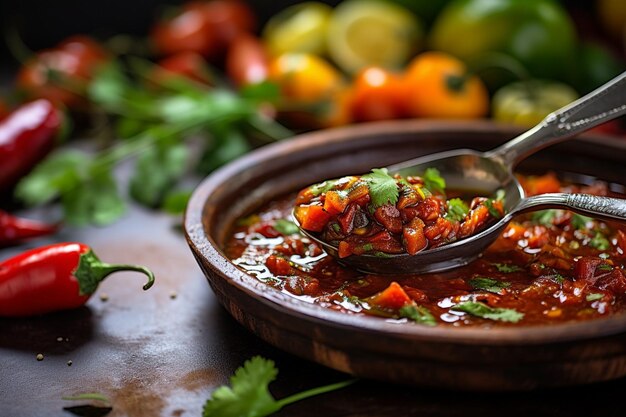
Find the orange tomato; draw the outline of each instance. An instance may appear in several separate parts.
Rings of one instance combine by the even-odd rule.
[[[259,39],[253,35],[247,34],[243,34],[231,42],[227,52],[225,66],[226,72],[231,80],[238,86],[242,86],[267,81],[269,69],[269,58],[264,46]]]
[[[322,58],[311,54],[301,53],[287,53],[278,56],[270,63],[269,74],[270,80],[277,83],[285,97],[294,101],[312,103],[327,99],[342,86],[342,78],[339,72],[329,63]]]
[[[416,117],[449,118],[477,118],[487,115],[489,107],[489,96],[486,87],[478,77],[469,74],[465,65],[459,60],[447,54],[439,52],[426,52],[417,56],[408,66],[404,79],[404,99],[405,107],[409,115]]]
[[[356,77],[354,81],[353,90],[350,108],[354,121],[370,121],[396,119],[403,117],[403,104],[402,83],[400,77],[380,67],[368,67],[361,71]]]

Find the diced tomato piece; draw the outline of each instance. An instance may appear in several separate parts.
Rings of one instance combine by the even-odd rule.
[[[349,204],[346,210],[342,214],[337,217],[337,220],[343,232],[347,234],[351,233],[354,228],[354,221],[358,206],[355,204]]]
[[[260,234],[267,238],[274,238],[280,236],[280,233],[277,231],[275,229],[271,224],[265,223],[263,223],[254,229],[255,232]]]
[[[339,258],[344,258],[349,256],[353,253],[352,251],[352,247],[348,242],[344,241],[340,241],[338,247],[338,254]]]
[[[379,207],[375,210],[374,215],[375,219],[388,230],[393,233],[400,233],[402,230],[402,221],[400,217],[400,212],[394,205],[386,204]]]
[[[559,192],[561,187],[560,182],[554,173],[549,173],[544,175],[540,176],[527,177],[522,180],[522,185],[524,189],[528,195],[532,195],[548,193]]]
[[[336,191],[328,191],[325,195],[324,209],[332,215],[335,215],[343,212],[346,208],[348,204],[349,200],[340,193]]]
[[[626,278],[623,271],[617,268],[611,269],[609,264],[605,260],[595,257],[582,257],[577,262],[574,268],[575,277],[577,281],[581,281],[598,288],[616,293],[621,293],[626,292]],[[608,268],[602,268],[605,264]]]
[[[626,234],[623,230],[618,230],[617,233],[617,247],[621,248],[622,253],[626,254]]]
[[[317,205],[312,205],[308,206],[297,206],[293,213],[303,229],[317,232],[321,232],[332,216],[322,208],[324,207]]]
[[[411,256],[426,248],[427,244],[428,243],[424,233],[424,222],[418,218],[414,218],[408,225],[404,227],[403,232],[403,238],[405,249]]]
[[[265,264],[273,275],[292,275],[292,268],[288,260],[280,256],[270,255],[266,260]]]
[[[366,299],[366,300],[370,306],[377,308],[396,311],[408,304],[412,303],[411,299],[400,285],[394,280],[386,289]]]

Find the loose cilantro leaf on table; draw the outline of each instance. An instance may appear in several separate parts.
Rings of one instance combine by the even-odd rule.
[[[389,175],[386,168],[374,168],[371,173],[362,176],[362,179],[365,180],[369,188],[372,204],[377,207],[387,204],[391,204],[395,205],[399,197],[399,189],[396,181],[393,177]]]
[[[427,168],[424,173],[422,177],[425,186],[429,191],[433,192],[437,192],[443,194],[445,193],[446,183],[444,178],[440,174],[439,170],[435,168]]]
[[[401,317],[407,318],[417,323],[429,326],[436,326],[437,323],[436,320],[432,314],[426,307],[414,305],[407,305],[402,307],[399,311]]]
[[[470,280],[469,283],[472,288],[486,291],[494,293],[499,294],[501,293],[503,289],[510,287],[510,283],[505,281],[501,281],[485,277],[477,277]]]
[[[447,205],[448,203],[448,208],[447,213],[445,217],[450,220],[457,221],[462,221],[469,212],[469,208],[465,202],[459,198],[455,198],[448,200]]]
[[[238,368],[230,379],[230,386],[221,386],[215,390],[205,404],[203,410],[203,417],[262,417],[271,415],[287,405],[310,397],[346,387],[355,381],[351,380],[311,389],[279,400],[274,399],[268,389],[269,383],[276,379],[278,372],[273,361],[256,356],[244,363],[242,367]]]
[[[503,308],[494,308],[480,302],[468,301],[455,305],[451,310],[464,312],[482,318],[506,322],[516,323],[524,317],[524,314],[513,309]]]

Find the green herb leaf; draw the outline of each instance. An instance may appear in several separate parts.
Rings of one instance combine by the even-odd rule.
[[[361,177],[367,183],[370,193],[371,200],[374,207],[378,207],[387,204],[395,205],[399,197],[399,189],[396,181],[393,177],[389,175],[386,168],[375,168],[368,174]]]
[[[611,245],[607,238],[599,231],[596,231],[594,237],[589,241],[589,245],[594,248],[600,250],[604,251],[605,250],[609,250],[611,247]]]
[[[483,277],[477,277],[470,280],[469,283],[472,288],[486,291],[491,292],[497,294],[501,294],[503,289],[510,287],[511,284],[509,282],[496,280],[491,278]]]
[[[524,317],[524,314],[513,309],[503,308],[493,308],[481,302],[468,301],[455,305],[451,310],[464,312],[482,318],[506,322],[516,323]]]
[[[553,225],[553,222],[559,212],[558,210],[554,209],[543,210],[534,212],[531,217],[531,220],[536,223],[549,227]]]
[[[501,213],[495,208],[493,204],[494,200],[486,199],[483,203],[487,208],[490,215],[495,218],[498,219],[502,217]]]
[[[309,187],[309,190],[313,196],[317,196],[327,192],[331,190],[336,184],[338,180],[326,180],[321,183],[317,184],[315,184]]]
[[[110,110],[117,109],[123,104],[124,98],[128,93],[131,87],[128,79],[125,75],[120,65],[115,60],[99,66],[87,88],[87,94],[89,99],[105,108]]]
[[[106,395],[99,393],[84,393],[71,396],[66,396],[62,397],[63,400],[72,401],[82,401],[89,400],[98,401],[107,404],[111,403],[110,399]]]
[[[203,410],[203,417],[264,417],[272,414],[287,405],[306,398],[342,388],[354,382],[354,380],[342,382],[308,390],[277,401],[273,398],[268,389],[268,385],[276,378],[278,371],[275,367],[274,362],[260,357],[256,356],[244,363],[243,367],[238,368],[230,379],[230,386],[221,386],[215,390],[205,404]]]
[[[506,196],[506,191],[503,189],[498,189],[495,194],[494,200],[497,201],[503,201],[504,203]]]
[[[565,277],[562,275],[558,273],[556,273],[548,277],[554,281],[558,284],[563,284],[564,280],[565,282]]]
[[[215,144],[207,149],[202,157],[198,167],[200,173],[206,174],[248,152],[251,150],[251,146],[239,130],[235,129],[220,129],[214,132]]]
[[[589,222],[593,221],[594,220],[590,217],[578,214],[579,213],[573,213],[571,219],[571,225],[576,229],[584,229]]]
[[[279,86],[275,83],[267,81],[263,82],[247,85],[240,89],[239,92],[240,96],[244,98],[249,99],[260,102],[274,102],[281,98],[281,94]]]
[[[590,302],[599,300],[603,298],[604,296],[604,294],[598,293],[591,293],[593,294],[588,294],[586,297],[586,301]]]
[[[434,193],[439,193],[444,194],[445,192],[446,184],[445,179],[441,177],[439,170],[435,168],[427,168],[422,176],[424,183],[425,187],[430,191]]]
[[[407,318],[417,323],[429,326],[436,326],[437,323],[436,320],[430,311],[425,307],[417,305],[406,305],[401,307],[399,311],[400,316]]]
[[[192,192],[191,190],[184,190],[178,191],[169,192],[165,197],[163,202],[162,207],[167,213],[176,215],[181,214],[185,211],[188,202],[191,196]]]
[[[296,224],[289,220],[285,219],[277,219],[274,224],[273,227],[275,230],[284,235],[289,235],[298,234],[300,230]]]
[[[516,265],[505,264],[501,263],[491,263],[491,265],[496,267],[499,272],[508,273],[523,271],[523,269]]]
[[[135,167],[135,171],[130,181],[130,193],[133,198],[142,204],[151,207],[157,207],[161,202],[168,190],[182,177],[186,170],[189,158],[188,148],[183,144],[161,142],[159,145],[149,148],[141,154],[137,160]]]
[[[454,198],[447,201],[448,208],[447,213],[445,217],[450,220],[455,221],[462,221],[469,212],[469,207],[464,201],[459,198]]]
[[[613,269],[613,267],[611,265],[607,264],[602,264],[598,266],[597,269],[601,271],[612,271]]]

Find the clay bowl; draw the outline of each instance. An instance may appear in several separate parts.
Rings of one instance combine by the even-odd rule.
[[[274,198],[324,179],[362,172],[421,155],[448,149],[467,147],[482,150],[489,149],[520,132],[485,122],[455,124],[449,122],[405,121],[363,125],[302,135],[294,139],[262,148],[220,169],[204,180],[194,193],[188,206],[184,223],[188,243],[220,302],[236,320],[265,341],[290,353],[360,377],[425,386],[470,390],[519,390],[603,381],[626,375],[626,314],[597,320],[563,325],[507,328],[457,328],[394,324],[375,317],[350,316],[318,307],[296,299],[267,286],[239,269],[224,256],[221,249],[235,220]],[[584,137],[545,150],[521,164],[520,170],[573,172],[600,178],[623,185],[626,156],[626,140]]]

